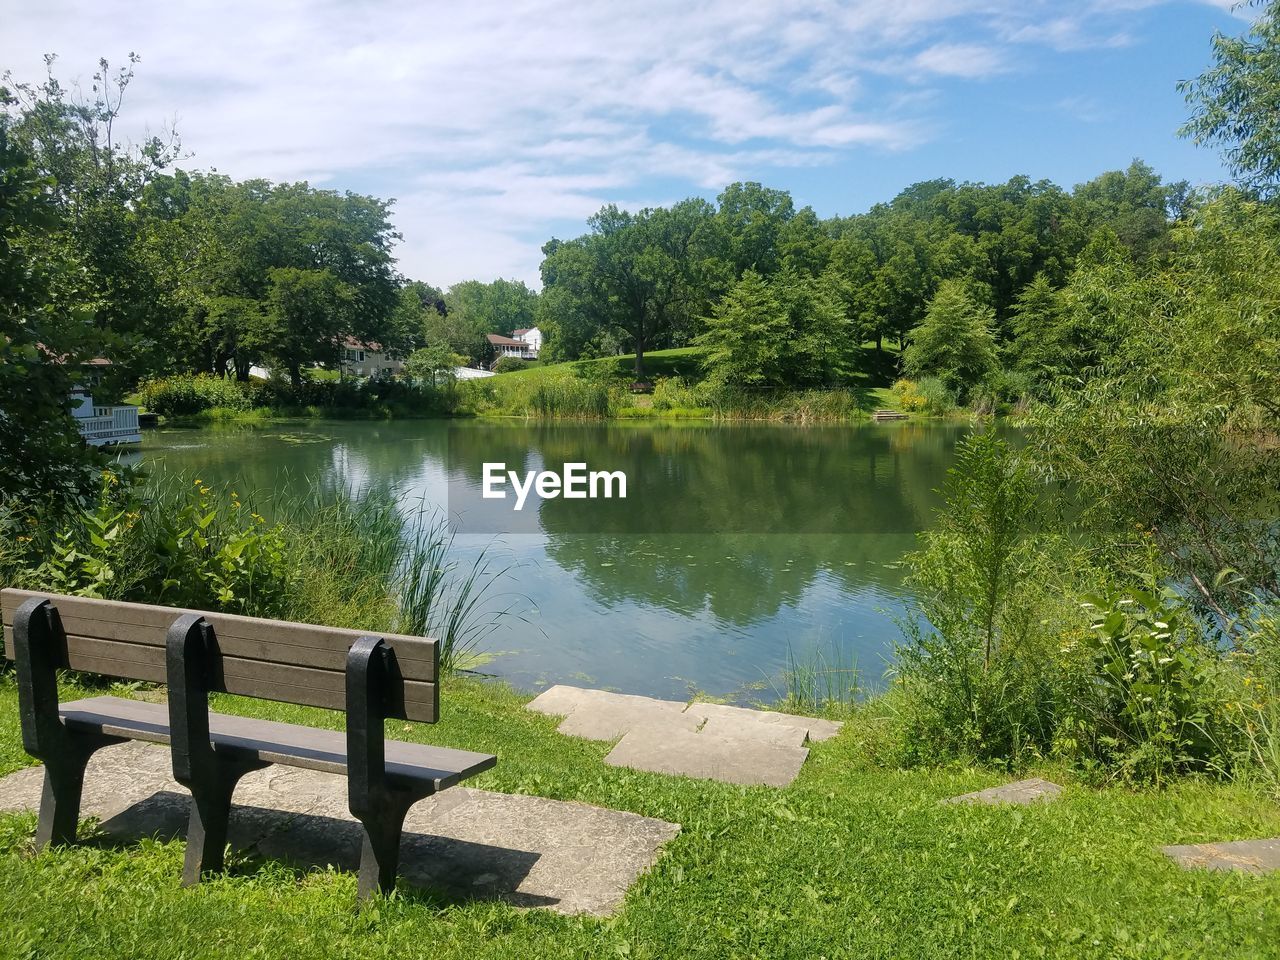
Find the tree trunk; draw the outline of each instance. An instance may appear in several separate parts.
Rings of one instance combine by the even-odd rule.
[[[636,379],[638,381],[643,381],[644,375],[643,357],[645,345],[643,339],[637,338],[634,368]]]
[[[296,390],[300,389],[302,384],[302,377],[299,363],[291,361],[288,365],[288,370],[292,386]]]

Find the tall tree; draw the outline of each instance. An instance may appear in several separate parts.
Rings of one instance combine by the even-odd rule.
[[[1219,32],[1212,39],[1214,64],[1196,79],[1179,84],[1193,113],[1180,132],[1198,143],[1219,146],[1228,165],[1243,185],[1266,195],[1280,190],[1280,0],[1269,0],[1246,35],[1231,38]]]
[[[975,296],[967,283],[955,280],[943,281],[929,305],[924,321],[912,331],[910,343],[904,353],[904,372],[913,377],[935,376],[961,398],[997,366],[997,358],[992,330],[995,320],[994,311]]]

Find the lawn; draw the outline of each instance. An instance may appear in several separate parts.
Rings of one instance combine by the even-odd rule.
[[[787,789],[745,788],[610,768],[601,763],[610,745],[566,738],[554,732],[555,720],[523,710],[524,698],[500,685],[458,679],[444,690],[444,721],[397,736],[497,753],[500,765],[472,783],[488,789],[582,801],[678,822],[684,829],[611,919],[573,918],[479,901],[453,903],[425,892],[404,890],[360,914],[354,910],[355,876],[328,871],[298,873],[276,862],[239,862],[231,873],[192,890],[178,887],[180,843],[90,844],[31,856],[32,814],[0,814],[0,913],[6,920],[0,955],[8,957],[430,957],[434,958],[653,957],[1274,957],[1280,937],[1280,878],[1180,870],[1157,851],[1159,844],[1280,835],[1280,808],[1243,788],[1189,781],[1163,791],[1096,790],[1072,782],[1061,769],[1038,771],[1068,785],[1061,800],[1035,809],[938,806],[938,799],[1003,782],[1001,773],[977,769],[898,771],[878,768],[865,759],[856,718],[835,740],[816,745],[799,779]],[[18,741],[15,686],[11,676],[0,678],[0,773],[28,763]],[[221,697],[218,708],[334,726],[339,714]]]

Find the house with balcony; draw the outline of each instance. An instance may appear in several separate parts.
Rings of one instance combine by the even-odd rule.
[[[103,446],[141,442],[138,412],[138,407],[130,405],[96,405],[87,387],[77,386],[71,391],[71,412],[78,429],[85,441],[92,446]]]
[[[537,359],[542,345],[542,336],[537,327],[516,329],[511,337],[495,334],[488,334],[487,339],[494,353],[493,363],[504,357],[513,357],[517,359],[528,361]]]

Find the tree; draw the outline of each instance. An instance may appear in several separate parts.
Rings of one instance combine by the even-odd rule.
[[[696,319],[705,314],[710,300],[707,273],[708,250],[714,233],[708,229],[714,211],[707,202],[691,198],[668,208],[646,209],[634,215],[609,204],[588,220],[592,232],[573,241],[554,244],[543,266],[545,293],[570,321],[597,331],[612,327],[624,334],[634,347],[636,378],[644,378],[644,352],[691,336]],[[585,343],[592,338],[574,329],[578,342]],[[554,338],[565,330],[561,324],[550,326]]]
[[[1245,36],[1231,38],[1217,32],[1212,39],[1214,64],[1196,79],[1178,85],[1193,113],[1179,133],[1197,143],[1219,146],[1229,167],[1245,187],[1268,195],[1280,189],[1280,5],[1280,0],[1271,0]]]
[[[791,331],[791,321],[786,310],[763,278],[753,270],[748,270],[706,318],[704,331],[693,342],[706,350],[701,362],[709,376],[721,383],[750,388],[785,386],[788,372],[784,357]]]
[[[429,381],[433,387],[445,383],[451,383],[456,379],[455,368],[466,365],[468,360],[466,356],[455,353],[445,344],[439,344],[434,346],[426,347],[414,351],[405,362],[405,372],[415,380]]]
[[[93,316],[75,285],[80,274],[57,241],[58,212],[49,195],[50,181],[39,174],[30,156],[10,141],[6,119],[0,115],[0,448],[9,452],[0,458],[0,504],[63,503],[87,490],[93,456],[80,437],[68,410],[73,370],[96,352],[100,337],[92,322]]]
[[[935,376],[961,398],[997,366],[996,352],[992,329],[995,318],[992,308],[978,301],[965,283],[953,280],[943,281],[928,307],[924,321],[912,331],[910,343],[904,353],[904,371],[911,377]]]
[[[1153,544],[1175,574],[1175,582],[1187,585],[1224,632],[1234,636],[1242,619],[1258,604],[1280,600],[1280,530],[1271,521],[1280,508],[1280,364],[1280,215],[1272,205],[1252,201],[1229,189],[1202,206],[1188,222],[1174,229],[1170,259],[1140,272],[1109,259],[1083,266],[1071,283],[1106,305],[1111,334],[1088,377],[1062,380],[1050,404],[1038,409],[1035,436],[1052,471],[1079,491],[1084,517],[1131,555]]]
[[[765,187],[757,182],[736,182],[726,187],[717,198],[719,208],[714,217],[722,231],[727,246],[722,252],[731,267],[735,279],[748,270],[752,270],[763,276],[770,276],[780,268],[782,257],[780,242],[783,227],[794,215],[794,205],[789,192]]]
[[[1136,158],[1126,171],[1111,171],[1075,188],[1074,196],[1089,233],[1103,226],[1114,232],[1136,260],[1141,261],[1163,250],[1167,244],[1172,219],[1180,215],[1187,199],[1188,185],[1185,181],[1166,185],[1151,167]]]
[[[338,361],[343,339],[354,327],[354,314],[358,307],[356,291],[327,269],[307,270],[291,267],[281,267],[270,270],[267,308],[271,326],[270,357],[286,370],[294,387],[300,386],[302,381],[301,367],[314,363],[334,364]]]
[[[1066,367],[1070,345],[1063,342],[1062,305],[1058,294],[1042,272],[1019,295],[1013,308],[1012,319],[1013,341],[1008,345],[1007,354],[1012,367],[1030,374],[1039,380],[1055,379]]]

